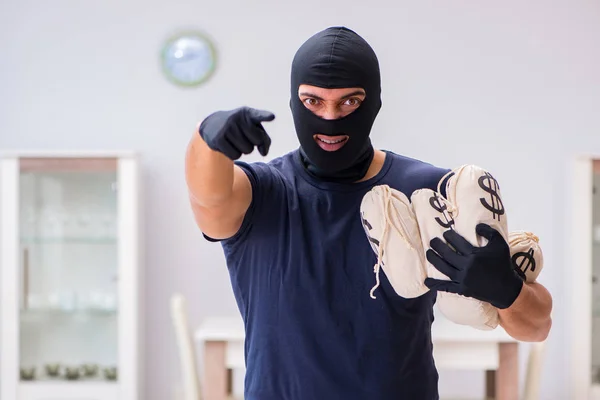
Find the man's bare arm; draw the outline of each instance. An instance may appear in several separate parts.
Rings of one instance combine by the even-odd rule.
[[[244,171],[234,165],[233,161],[221,153],[210,149],[196,131],[190,141],[187,149],[185,162],[186,176],[190,202],[196,222],[201,231],[211,238],[222,239],[231,237],[239,230],[246,212],[252,200],[252,191],[250,182]]]
[[[210,115],[199,124],[188,145],[185,162],[186,178],[190,201],[197,225],[208,236],[215,239],[226,239],[238,232],[252,200],[252,189],[250,181],[243,170],[234,164],[233,160],[237,160],[243,154],[250,154],[256,147],[263,156],[267,154],[272,141],[261,124],[276,118],[271,112],[244,107],[228,111],[218,111]]]
[[[548,335],[552,325],[551,313],[552,309],[552,297],[546,288],[539,283],[524,283],[523,287],[517,298],[511,306],[505,309],[499,309],[500,324],[506,331],[510,335],[518,340],[530,342],[537,342],[545,340]]]

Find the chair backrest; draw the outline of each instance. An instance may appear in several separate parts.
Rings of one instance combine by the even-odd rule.
[[[171,297],[171,314],[178,350],[184,395],[183,400],[201,400],[199,376],[192,335],[189,326],[187,308],[185,299],[182,295],[177,293]]]
[[[523,396],[523,400],[539,400],[540,398],[541,379],[546,342],[535,342],[531,344],[531,346],[527,362],[526,375]]]

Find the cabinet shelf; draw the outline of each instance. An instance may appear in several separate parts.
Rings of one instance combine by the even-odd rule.
[[[47,237],[41,236],[37,237],[35,236],[27,237],[21,237],[21,243],[30,245],[55,244],[63,245],[66,244],[77,244],[100,245],[113,245],[117,244],[117,237],[75,237],[77,236],[69,237]]]
[[[19,385],[28,386],[36,386],[40,385],[49,386],[67,386],[72,387],[72,385],[79,385],[83,386],[87,385],[92,386],[106,386],[110,387],[118,384],[118,380],[111,381],[101,377],[93,378],[81,378],[74,380],[69,380],[62,378],[52,378],[42,377],[42,378],[31,380],[21,380]]]
[[[81,316],[90,317],[107,317],[116,316],[118,312],[117,309],[97,309],[93,308],[85,309],[78,309],[70,310],[50,308],[32,308],[30,309],[22,309],[20,312],[21,316],[25,318],[30,317],[40,317],[47,316],[58,317],[62,316],[71,317]]]
[[[119,395],[122,390],[119,382],[115,382],[107,381],[103,382],[87,381],[58,381],[54,382],[48,381],[22,381],[18,383],[19,393],[18,399],[66,399],[81,399],[83,398],[93,400],[113,400],[119,398],[123,398]]]

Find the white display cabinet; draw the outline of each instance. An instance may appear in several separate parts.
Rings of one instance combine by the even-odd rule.
[[[568,202],[566,209],[569,228],[565,233],[566,240],[564,244],[565,257],[564,266],[565,275],[564,279],[568,287],[568,299],[564,302],[568,307],[566,314],[568,318],[568,338],[565,343],[568,347],[570,362],[566,369],[569,379],[569,399],[600,400],[600,155],[578,155],[570,166],[566,193]]]
[[[0,371],[0,399],[10,400],[140,400],[140,318],[141,314],[140,291],[139,165],[135,154],[24,153],[0,154],[0,308],[1,312]]]

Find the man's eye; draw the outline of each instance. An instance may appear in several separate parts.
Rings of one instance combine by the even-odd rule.
[[[350,98],[346,100],[345,104],[349,106],[357,106],[361,104],[361,100],[357,98]]]
[[[308,98],[304,100],[304,103],[308,106],[315,106],[319,103],[318,102],[316,99],[312,98]]]

